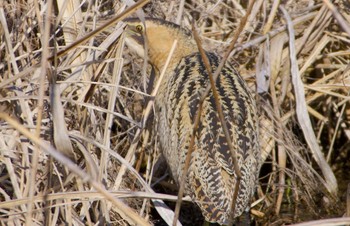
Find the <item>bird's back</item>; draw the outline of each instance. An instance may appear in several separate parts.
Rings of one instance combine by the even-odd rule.
[[[200,123],[196,134],[194,150],[192,156],[186,182],[186,192],[200,207],[207,221],[227,224],[232,216],[231,205],[236,180],[231,152],[227,144],[217,112],[213,94],[211,91],[203,103]],[[194,53],[183,58],[172,72],[168,70],[168,74],[163,81],[156,99],[158,122],[158,132],[162,151],[169,165],[175,181],[179,182],[182,172],[191,137],[195,116],[201,95],[210,81],[203,62],[199,53]],[[234,217],[241,215],[244,209],[248,206],[256,185],[260,161],[257,128],[257,113],[255,103],[245,82],[233,67],[226,65],[217,79],[216,84],[226,123],[230,133],[234,148],[238,158],[238,164],[242,174],[241,184],[236,202]],[[217,69],[220,59],[213,53],[207,53],[213,72]]]

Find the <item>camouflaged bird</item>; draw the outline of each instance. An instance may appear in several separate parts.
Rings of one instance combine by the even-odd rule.
[[[205,219],[209,222],[215,222],[221,224],[228,224],[234,218],[239,216],[248,208],[257,183],[257,179],[260,166],[260,156],[258,140],[258,130],[257,111],[254,99],[245,82],[234,68],[227,63],[217,79],[216,84],[225,119],[237,157],[242,176],[235,207],[234,214],[232,210],[232,202],[236,179],[232,157],[216,110],[216,106],[212,91],[205,99],[201,114],[200,122],[195,139],[195,143],[186,180],[185,191],[200,208]],[[158,123],[158,131],[161,150],[171,170],[172,175],[177,184],[179,184],[190,142],[195,116],[202,93],[209,83],[209,78],[202,59],[191,33],[175,24],[160,19],[146,18],[144,25],[139,19],[127,19],[126,38],[127,45],[143,57],[145,40],[147,40],[148,52],[148,60],[159,72],[164,66],[174,40],[178,40],[177,46],[169,64],[155,100]],[[215,53],[206,52],[213,72],[217,69],[220,59]]]

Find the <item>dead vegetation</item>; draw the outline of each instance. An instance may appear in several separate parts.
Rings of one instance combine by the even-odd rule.
[[[119,21],[101,31],[97,29],[115,16],[135,16],[135,12],[121,1],[68,1],[6,0],[0,3],[0,134],[0,224],[5,225],[56,225],[66,223],[70,225],[105,225],[162,224],[159,215],[166,217],[172,215],[160,207],[155,214],[154,206],[162,205],[161,199],[173,207],[177,192],[164,166],[158,160],[157,138],[153,129],[154,123],[151,90],[147,89],[150,78],[150,69],[124,46],[122,39],[123,23]],[[344,0],[334,2],[301,0],[280,2],[257,0],[228,60],[237,67],[256,95],[260,107],[262,153],[266,159],[252,209],[257,225],[277,225],[344,216],[346,212],[346,192],[350,167],[350,66],[350,4]],[[248,3],[237,1],[163,1],[152,1],[143,8],[146,15],[176,22],[189,29],[194,18],[205,49],[224,56],[241,19],[246,13]],[[195,218],[184,209],[180,219],[184,225],[193,225],[203,220]],[[89,37],[84,41],[66,51],[62,51],[82,37]],[[350,219],[344,218],[341,222],[349,223]],[[88,34],[92,31],[98,31],[95,35]]]

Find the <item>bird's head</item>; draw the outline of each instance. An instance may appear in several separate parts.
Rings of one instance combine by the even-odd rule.
[[[144,57],[145,53],[145,44],[147,41],[147,45],[150,63],[154,65],[159,70],[161,70],[165,63],[174,41],[178,41],[177,47],[174,53],[170,64],[179,62],[181,58],[195,52],[197,48],[190,32],[175,24],[163,20],[151,18],[146,18],[144,24],[139,18],[131,18],[124,21],[127,25],[125,32],[126,32],[125,39],[128,47],[135,51],[139,56]]]

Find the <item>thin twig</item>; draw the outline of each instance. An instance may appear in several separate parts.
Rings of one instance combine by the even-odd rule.
[[[143,113],[141,128],[136,131],[134,138],[129,149],[125,158],[128,161],[130,161],[132,157],[133,156],[137,145],[137,140],[138,142],[142,130],[146,124],[147,120],[154,105],[154,99],[151,99],[148,103]],[[175,40],[170,51],[167,59],[160,75],[160,76],[157,81],[156,85],[151,94],[151,96],[155,97],[158,92],[161,82],[163,79],[165,75],[166,70],[172,57],[174,52],[177,45],[177,40]],[[121,166],[117,177],[115,181],[115,188],[118,189],[122,180],[122,178],[125,173],[125,167]]]
[[[35,132],[35,136],[40,139],[41,126],[42,120],[44,99],[45,85],[46,76],[48,67],[48,63],[46,60],[49,55],[48,46],[49,48],[49,41],[51,25],[51,20],[53,5],[53,1],[49,0],[47,3],[47,12],[44,26],[44,30],[41,31],[43,35],[41,42],[43,47],[41,65],[40,77],[39,84],[38,103],[37,112],[38,110],[37,118],[37,122]],[[33,153],[32,163],[30,173],[30,180],[28,181],[29,189],[29,193],[28,195],[29,201],[27,204],[26,225],[32,225],[33,201],[35,192],[35,188],[38,164],[39,160],[39,153],[41,152],[41,148],[39,146],[35,146]]]
[[[328,153],[326,157],[326,161],[329,162],[330,162],[331,155],[334,148],[334,145],[337,135],[338,137],[339,131],[340,133],[339,128],[341,123],[344,119],[344,112],[348,104],[344,103],[340,111],[340,113],[338,112],[339,115],[337,115],[338,119],[336,125],[334,129],[334,133],[329,146]]]
[[[237,177],[236,182],[234,189],[234,193],[233,198],[231,204],[231,211],[234,215],[236,201],[238,194],[239,188],[241,181],[242,176],[238,163],[236,151],[233,146],[229,130],[226,123],[225,118],[217,89],[215,84],[216,82],[213,78],[212,69],[208,58],[201,44],[198,33],[197,33],[193,23],[193,28],[192,28],[195,40],[207,71],[210,81],[210,86],[212,90],[215,102],[216,108],[221,124],[227,143],[230,150],[235,172]]]
[[[79,202],[90,201],[94,201],[101,200],[105,198],[102,194],[96,191],[87,190],[83,191],[65,191],[44,195],[40,193],[36,195],[33,199],[34,203],[64,199],[74,199]],[[117,191],[108,191],[115,197],[121,199],[137,198],[152,199],[160,199],[174,202],[177,200],[177,196],[165,194],[150,192],[135,191],[125,190],[121,190]],[[27,204],[30,200],[27,198],[23,198],[19,199],[14,199],[0,202],[0,209],[6,209],[13,208],[20,205]],[[183,200],[189,202],[192,200],[188,197]]]
[[[199,126],[202,109],[203,103],[205,99],[206,98],[201,98],[198,105],[197,111],[195,116],[195,120],[193,126],[190,143],[188,149],[188,150],[185,161],[184,168],[188,168],[191,158],[195,141],[196,134],[198,126]],[[179,216],[182,198],[184,192],[186,173],[185,169],[183,169],[181,177],[180,186],[178,194],[178,200],[176,203],[175,211],[175,215],[173,221],[173,226],[176,226],[176,222]]]
[[[278,174],[278,178],[279,182],[278,186],[278,194],[275,206],[275,212],[277,215],[279,214],[283,199],[285,188],[285,174],[287,158],[285,145],[281,142],[281,138],[283,141],[283,135],[284,137],[283,131],[281,127],[282,123],[281,121],[280,106],[278,105],[277,96],[276,92],[275,87],[272,83],[270,87],[271,91],[271,98],[273,103],[273,107],[275,119],[276,121],[274,126],[276,129],[278,135],[279,133],[280,139],[277,139],[278,151],[278,165],[279,169]]]

